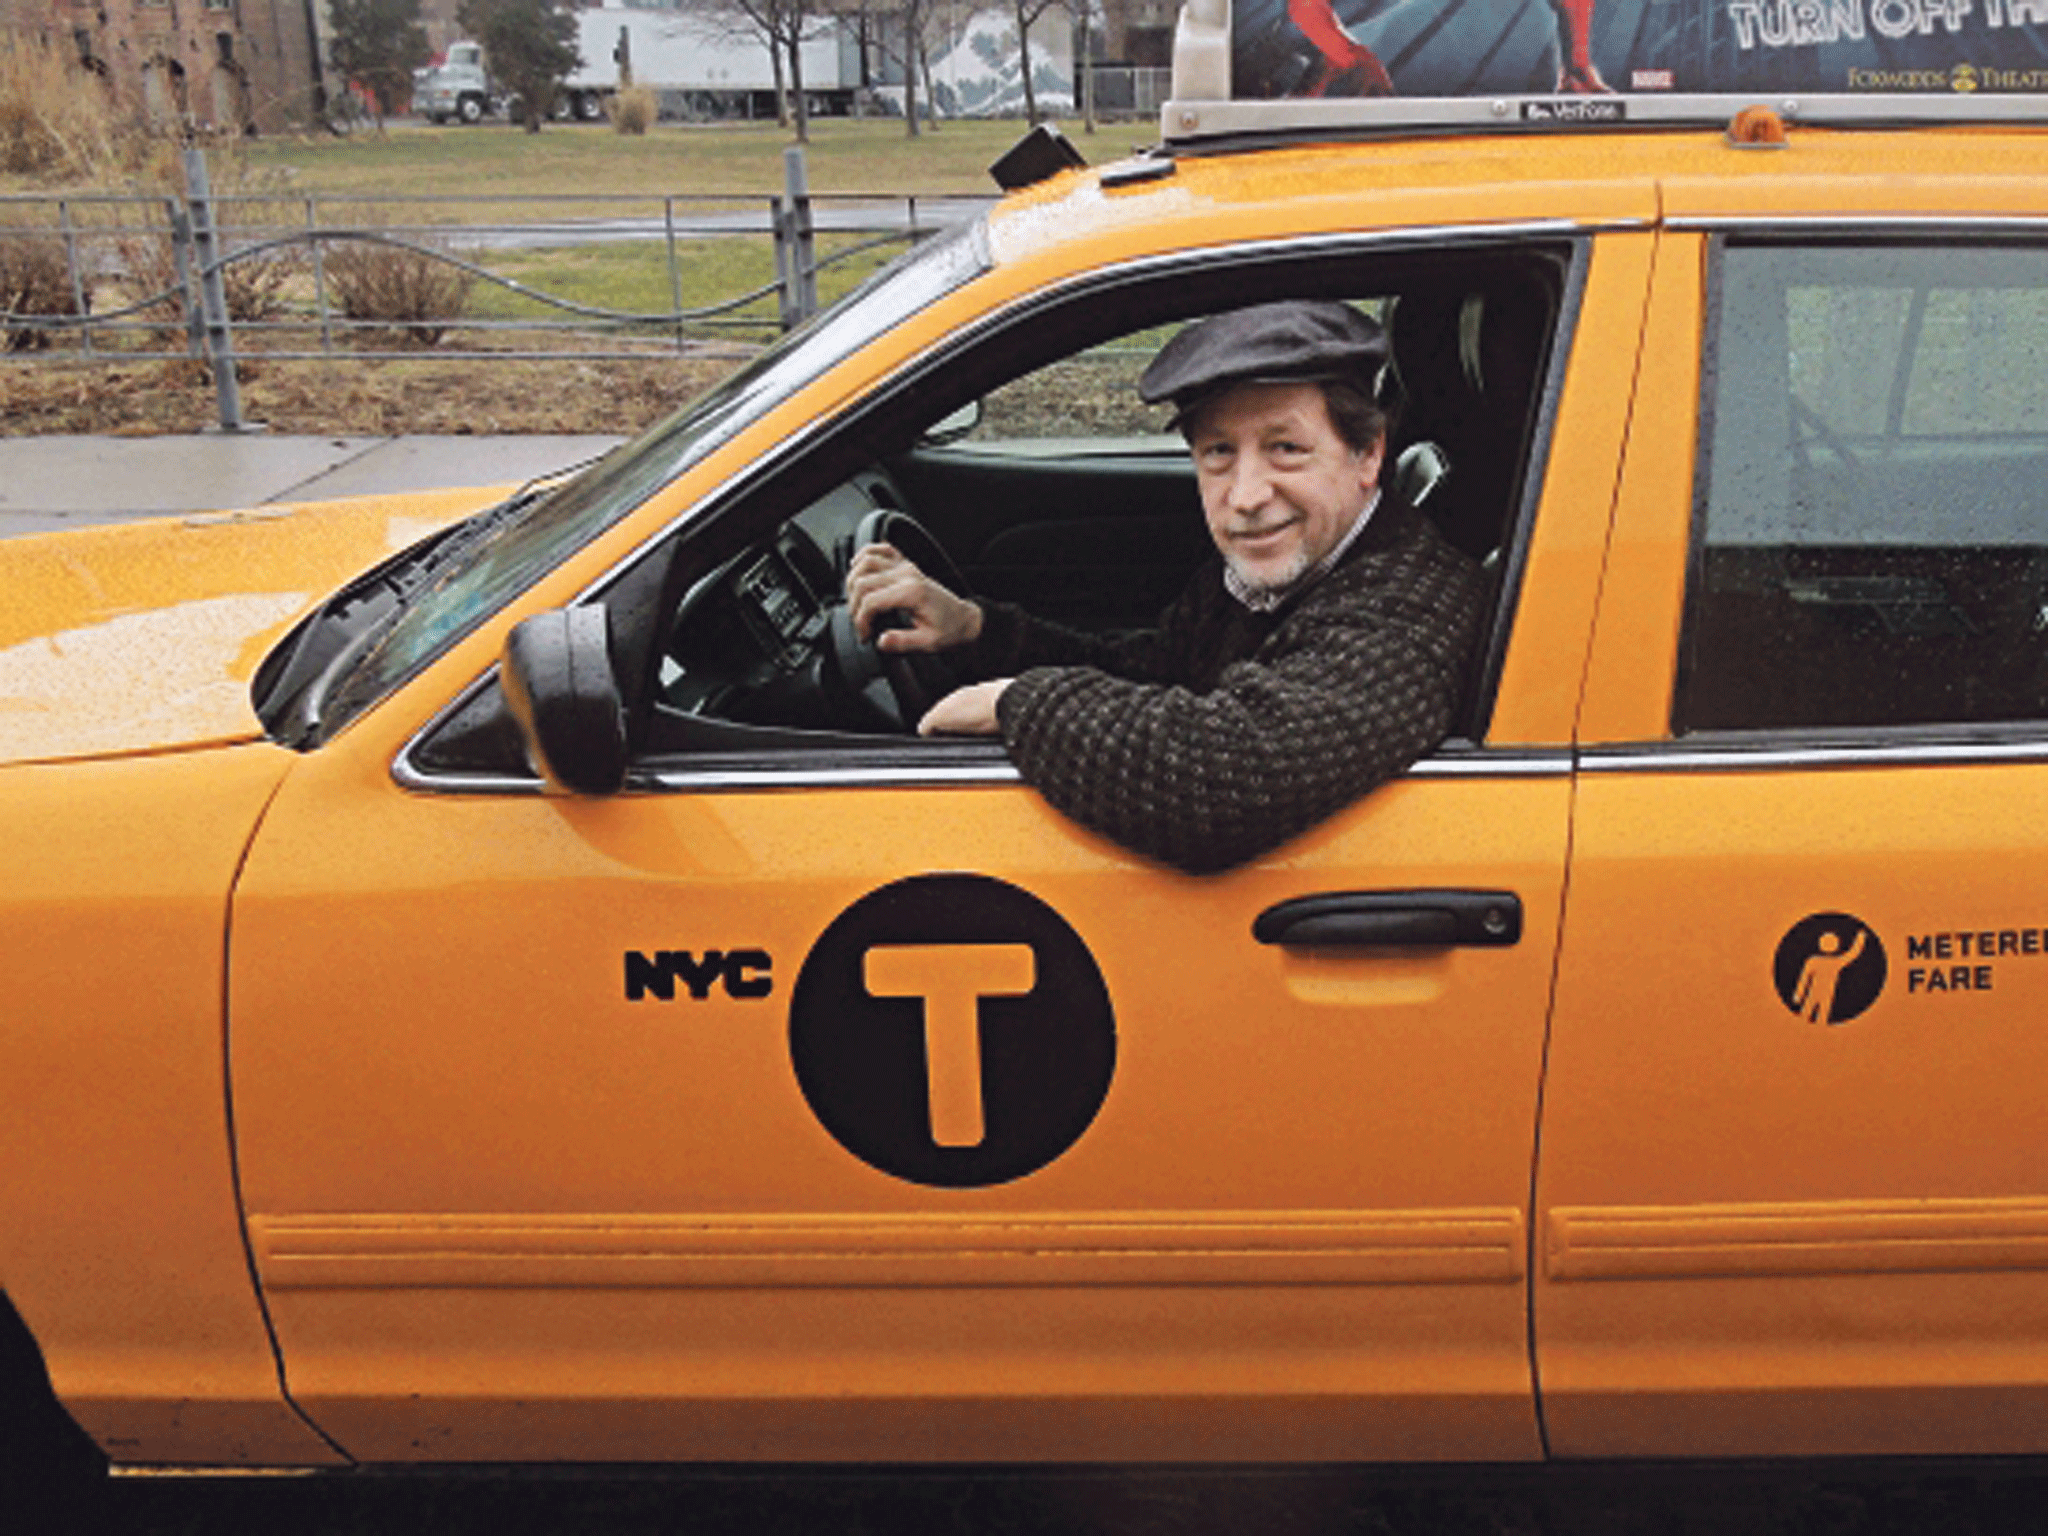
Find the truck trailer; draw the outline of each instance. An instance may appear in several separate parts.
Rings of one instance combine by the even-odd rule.
[[[609,101],[623,85],[636,84],[655,91],[662,117],[752,117],[775,115],[775,73],[767,46],[738,20],[695,13],[604,7],[576,11],[577,45],[583,62],[564,80],[555,107],[557,116],[593,122],[606,116]],[[415,74],[414,111],[434,122],[478,122],[508,110],[508,98],[494,80],[480,44],[465,40],[450,45],[444,62]],[[801,46],[803,87],[813,115],[838,115],[850,112],[862,83],[861,50],[854,30],[833,21]]]

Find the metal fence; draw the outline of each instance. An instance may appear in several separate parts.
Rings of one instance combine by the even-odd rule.
[[[1171,68],[1112,65],[1086,65],[1085,76],[1092,77],[1095,111],[1103,117],[1154,118],[1171,95]]]
[[[809,192],[802,150],[785,151],[785,187],[773,196],[484,194],[458,198],[213,192],[204,151],[186,150],[184,196],[0,196],[0,356],[7,361],[87,364],[190,358],[211,369],[223,428],[241,427],[236,358],[359,360],[381,357],[568,360],[686,353],[787,330],[818,308],[820,289],[849,284],[862,269],[988,203],[989,198]],[[629,250],[642,282],[665,280],[667,304],[626,310],[555,292],[508,274],[536,252]],[[704,293],[707,266],[735,282],[733,292]],[[386,291],[373,302],[360,280],[367,269]]]

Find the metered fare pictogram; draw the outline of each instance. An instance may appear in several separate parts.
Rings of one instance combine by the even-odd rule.
[[[1884,947],[1874,930],[1855,916],[1839,912],[1811,914],[1794,925],[1778,944],[1774,964],[1774,983],[1786,1008],[1805,1021],[1835,1026],[1857,1018],[1879,998],[1888,976],[1888,963]]]

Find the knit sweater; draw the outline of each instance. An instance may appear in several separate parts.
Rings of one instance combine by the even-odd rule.
[[[1424,516],[1388,497],[1336,567],[1272,613],[1254,613],[1228,596],[1220,557],[1211,557],[1153,629],[1120,636],[1089,636],[1033,618],[1010,604],[985,602],[982,634],[964,659],[979,677],[1015,676],[997,708],[1004,741],[1022,776],[1067,816],[1142,854],[1192,873],[1216,872],[1246,862],[1317,824],[1403,770],[1445,737],[1480,629],[1484,583],[1476,563],[1444,542]]]

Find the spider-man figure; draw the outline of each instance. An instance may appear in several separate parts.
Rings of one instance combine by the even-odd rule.
[[[1287,14],[1296,29],[1315,47],[1307,76],[1291,94],[1319,97],[1326,95],[1392,95],[1395,87],[1382,62],[1371,49],[1355,40],[1335,12],[1332,0],[1287,0]],[[1609,92],[1590,56],[1590,32],[1595,0],[1549,0],[1557,25],[1560,63],[1556,88],[1560,93],[1596,94]]]

